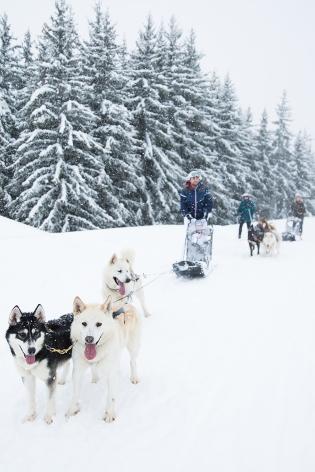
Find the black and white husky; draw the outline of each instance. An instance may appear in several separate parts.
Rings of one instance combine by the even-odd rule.
[[[22,312],[17,305],[12,310],[9,317],[9,327],[6,332],[6,339],[8,343],[16,365],[27,391],[28,401],[28,412],[23,421],[33,421],[36,417],[35,384],[37,378],[43,380],[46,384],[48,388],[48,399],[45,420],[48,424],[52,423],[52,417],[55,413],[55,392],[57,380],[57,368],[70,359],[72,349],[70,335],[70,329],[73,318],[73,315],[65,315],[55,320],[52,320],[45,323],[45,314],[42,306],[38,305],[33,313],[26,312]]]

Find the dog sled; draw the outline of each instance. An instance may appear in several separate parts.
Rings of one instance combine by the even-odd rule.
[[[300,218],[291,216],[287,218],[286,223],[285,231],[282,234],[282,240],[285,241],[295,241],[301,237],[301,231],[302,221]]]
[[[173,270],[176,276],[189,278],[204,277],[208,274],[211,268],[213,235],[213,225],[208,225],[206,219],[200,220],[193,220],[188,223],[186,233],[183,260],[173,264]]]

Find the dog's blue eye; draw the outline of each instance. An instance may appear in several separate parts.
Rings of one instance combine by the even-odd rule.
[[[96,325],[96,327],[98,327],[102,326],[102,323],[101,322],[97,322]]]
[[[86,322],[82,322],[82,324],[85,328],[87,325],[87,323]]]

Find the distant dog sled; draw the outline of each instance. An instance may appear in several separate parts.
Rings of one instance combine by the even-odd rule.
[[[302,219],[297,217],[291,216],[287,218],[286,223],[285,231],[282,234],[282,240],[285,241],[296,241],[296,240],[301,238],[302,228]]]

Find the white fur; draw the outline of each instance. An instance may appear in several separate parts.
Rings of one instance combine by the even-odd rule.
[[[138,383],[136,360],[140,343],[140,321],[136,311],[131,305],[127,305],[128,313],[123,320],[113,318],[110,296],[103,305],[91,304],[87,305],[77,296],[74,301],[74,319],[71,329],[71,336],[73,343],[73,396],[66,416],[72,416],[80,411],[79,400],[83,375],[88,367],[92,366],[92,381],[97,382],[98,378],[106,378],[108,388],[106,406],[103,419],[107,422],[112,422],[116,417],[115,405],[116,399],[117,381],[121,351],[125,345],[130,353],[131,383]],[[87,336],[93,337],[96,345],[96,356],[91,360],[87,359],[85,352]]]
[[[265,253],[268,255],[277,255],[279,254],[280,246],[280,237],[277,232],[273,231],[271,233],[271,231],[265,233],[262,241],[263,247],[264,245]]]
[[[124,249],[120,256],[113,254],[106,266],[103,276],[103,286],[102,293],[104,301],[110,294],[112,298],[112,301],[117,309],[125,303],[128,303],[128,296],[134,291],[139,301],[145,317],[152,316],[146,305],[143,287],[143,278],[135,275],[133,268],[135,256],[134,251],[130,249]],[[119,288],[115,282],[115,278],[119,280],[125,285],[125,295],[119,294]],[[138,277],[138,281],[134,279]]]

